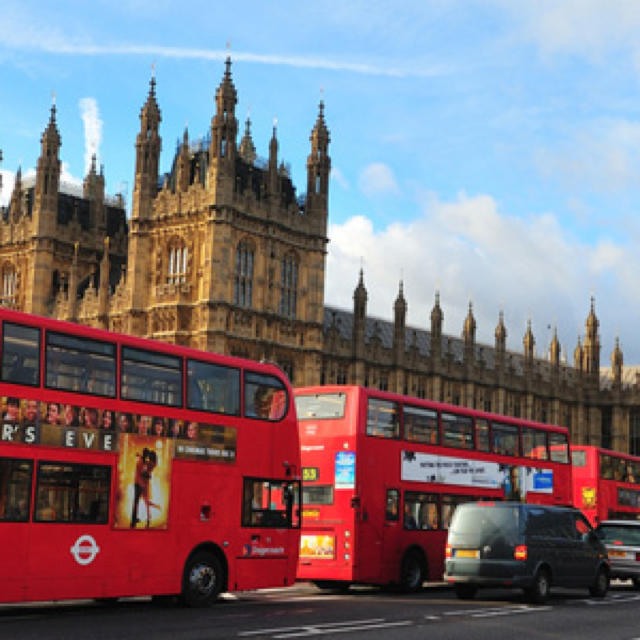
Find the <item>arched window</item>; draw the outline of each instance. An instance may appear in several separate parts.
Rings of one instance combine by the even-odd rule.
[[[1,301],[3,306],[12,306],[15,300],[17,276],[15,269],[11,264],[5,264],[2,270],[2,296]]]
[[[169,247],[168,259],[167,282],[169,284],[176,284],[185,283],[187,280],[188,250],[186,246],[182,245],[174,245]]]
[[[234,304],[244,307],[250,308],[252,304],[253,271],[254,263],[254,251],[252,246],[246,241],[242,241],[238,246],[236,254],[234,281]]]
[[[293,254],[289,254],[282,259],[281,266],[281,285],[280,314],[291,319],[296,319],[297,292],[298,278],[298,264],[296,258]]]

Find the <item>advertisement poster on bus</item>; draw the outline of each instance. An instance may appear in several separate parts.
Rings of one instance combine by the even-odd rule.
[[[335,489],[353,489],[355,486],[355,462],[356,456],[355,452],[349,451],[340,451],[335,454]]]
[[[167,528],[169,507],[171,468],[173,455],[172,448],[173,443],[169,439],[131,434],[122,434],[120,441],[120,453],[117,472],[118,487],[116,495],[115,527],[135,529],[162,529]]]
[[[532,492],[551,494],[553,490],[553,470],[487,461],[409,451],[401,451],[401,477],[403,481],[423,482],[489,489],[503,489],[507,499],[524,499],[527,493]]]
[[[307,559],[333,559],[335,556],[335,536],[329,535],[316,535],[302,534],[299,557]]]

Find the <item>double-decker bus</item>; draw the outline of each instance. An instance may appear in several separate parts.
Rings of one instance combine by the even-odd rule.
[[[2,410],[0,440],[0,602],[85,598],[106,599],[137,595],[180,596],[190,606],[209,605],[220,592],[289,585],[295,581],[300,531],[300,453],[295,409],[290,384],[278,366],[213,354],[0,309],[0,405]]]
[[[573,492],[574,506],[582,510],[594,526],[599,522],[606,519],[640,519],[640,458],[594,446],[571,445],[571,452],[573,475]]]
[[[342,587],[351,583],[398,584],[408,591],[417,590],[425,580],[442,580],[447,529],[457,504],[479,500],[525,500],[533,503],[570,505],[572,501],[568,433],[566,429],[361,387],[337,385],[294,389],[301,441],[303,492],[302,532],[298,579],[314,581],[319,587]]]

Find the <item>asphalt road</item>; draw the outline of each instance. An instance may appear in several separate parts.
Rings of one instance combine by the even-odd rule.
[[[0,605],[0,638],[46,640],[68,639],[169,640],[251,640],[297,638],[313,638],[351,640],[364,638],[368,640],[421,639],[525,640],[532,638],[572,640],[640,640],[640,592],[625,584],[615,585],[604,600],[592,598],[584,591],[555,590],[546,606],[534,606],[527,603],[519,592],[483,590],[472,601],[460,601],[446,586],[428,586],[418,594],[406,595],[367,588],[352,589],[346,595],[323,592],[308,584],[299,584],[292,588],[227,595],[210,609],[194,609],[154,604],[148,599],[125,600],[109,606],[86,601],[12,606]]]

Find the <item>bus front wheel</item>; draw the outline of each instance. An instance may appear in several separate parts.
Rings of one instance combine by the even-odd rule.
[[[409,551],[404,557],[401,564],[400,581],[400,585],[403,591],[411,593],[416,592],[421,589],[425,576],[425,571],[423,559],[416,551]]]
[[[183,578],[182,599],[188,607],[202,607],[211,605],[217,598],[221,591],[223,578],[222,566],[216,556],[207,552],[197,552],[186,564]]]

